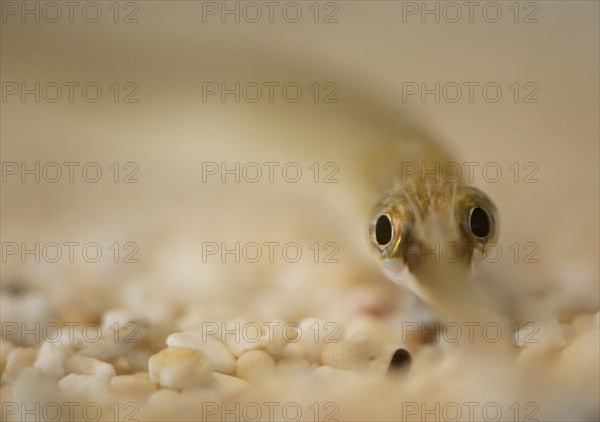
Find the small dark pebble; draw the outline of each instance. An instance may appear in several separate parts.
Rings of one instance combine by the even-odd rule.
[[[0,282],[0,290],[10,296],[16,297],[21,296],[28,290],[28,286],[25,283],[18,279],[9,279],[11,280]]]
[[[400,348],[395,351],[390,362],[387,374],[406,372],[409,368],[411,364],[412,358],[410,353],[406,349]]]

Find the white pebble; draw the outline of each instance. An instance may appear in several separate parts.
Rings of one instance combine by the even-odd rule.
[[[366,365],[366,360],[360,350],[359,347],[349,343],[330,343],[325,345],[321,354],[321,361],[324,365],[339,369],[350,370],[356,370],[360,369]]]
[[[66,358],[66,354],[54,344],[49,342],[44,342],[39,351],[37,359],[34,364],[34,367],[43,373],[58,379],[64,377],[65,373],[64,367]]]
[[[226,344],[235,357],[239,358],[241,355],[250,350],[254,350],[259,348],[262,335],[262,327],[259,325],[243,319],[233,319],[218,327],[218,335],[215,335],[214,338]],[[206,336],[206,333],[201,334]]]
[[[315,362],[319,360],[323,347],[327,344],[342,341],[344,334],[339,324],[321,319],[315,318],[305,318],[300,323],[299,338],[298,343],[301,345],[309,359]]]
[[[115,340],[114,333],[108,332],[103,334],[99,340],[94,342],[82,341],[80,340],[78,353],[81,355],[99,359],[102,360],[110,360],[127,353],[135,347],[137,343],[133,339],[130,341],[127,336],[123,335]]]
[[[366,354],[370,357],[376,357],[380,356],[384,353],[385,341],[388,336],[382,323],[372,316],[361,315],[351,319],[347,324],[344,324],[345,332],[344,342],[353,344],[359,347]]]
[[[25,367],[32,366],[36,359],[36,351],[31,348],[26,348],[16,347],[8,354],[5,371],[2,378],[7,381],[12,382],[16,380],[20,373]]]
[[[291,343],[287,344],[283,351],[282,350],[281,357],[282,359],[289,358],[305,358],[306,354],[302,346],[302,345],[297,342],[293,342],[295,343]]]
[[[166,342],[169,347],[185,347],[199,350],[206,354],[213,363],[215,371],[227,374],[233,373],[235,366],[235,359],[233,355],[226,345],[215,339],[207,336],[203,339],[203,334],[199,332],[182,332],[173,334],[168,337]]]
[[[248,351],[253,350],[257,350],[260,345],[258,341],[254,342],[251,342],[243,338],[238,341],[227,338],[227,345],[229,349],[236,358],[238,358],[242,355]]]
[[[245,353],[237,360],[236,367],[236,374],[241,378],[253,383],[264,379],[274,374],[276,367],[275,362],[271,356],[266,352],[262,350],[250,350]]]
[[[40,291],[29,290],[26,294],[18,297],[14,297],[4,294],[0,295],[0,321],[9,321],[17,324],[22,327],[33,327],[38,323],[42,328],[48,323],[53,322],[53,313],[47,296]],[[18,330],[15,334],[3,333],[3,342],[7,339],[16,343],[24,343],[28,346],[35,346],[39,341],[36,336],[30,335],[23,335],[24,331]]]
[[[227,400],[239,396],[250,389],[250,384],[241,378],[214,372],[213,379],[209,385],[209,387],[219,394],[219,396]]]
[[[149,398],[147,404],[151,408],[160,409],[164,409],[172,404],[177,402],[180,398],[180,394],[178,391],[166,388],[162,388],[164,389],[159,389],[152,393]]]
[[[296,326],[285,322],[286,321],[275,320],[277,321],[270,321],[263,323],[263,334],[259,342],[259,347],[267,351],[272,355],[278,355],[282,353],[284,349],[290,342],[294,342],[298,336],[298,331]]]
[[[133,312],[128,310],[118,308],[106,311],[103,315],[101,324],[97,330],[101,335],[100,339],[90,342],[85,340],[85,335],[82,342],[80,339],[80,354],[104,360],[109,360],[125,354],[131,350],[137,345],[146,340],[150,331],[149,324],[147,320]],[[163,345],[164,337],[160,340]]]
[[[560,349],[566,345],[570,332],[570,327],[566,324],[562,324],[555,318],[549,320],[525,324],[522,329],[515,333],[514,340],[516,344],[522,347],[533,346],[554,349]]]
[[[58,398],[57,389],[57,380],[32,367],[28,367],[23,369],[13,384],[13,397],[16,402],[28,402],[32,403],[39,402],[51,401]]]
[[[110,364],[93,358],[78,355],[74,355],[67,359],[65,367],[67,372],[83,375],[97,375],[104,376],[109,378],[115,376],[116,374],[114,367]]]
[[[110,379],[110,390],[119,397],[124,397],[133,398],[139,401],[145,400],[156,390],[156,386],[149,381],[149,379],[145,379],[141,377],[133,375],[119,375]]]
[[[84,375],[72,373],[59,380],[58,385],[59,389],[64,395],[78,398],[93,397],[97,401],[108,394],[109,388],[109,378],[101,375]]]
[[[182,389],[190,387],[205,385],[210,379],[213,373],[213,365],[209,358],[202,352],[198,350],[189,348],[172,347],[164,349],[151,357],[148,363],[150,378],[151,382],[162,386]]]
[[[142,321],[144,326],[146,322],[144,318],[129,310],[120,308],[114,308],[104,312],[101,324],[102,332],[112,332],[118,336],[119,336],[122,331],[126,329],[126,325],[131,323],[140,325]],[[133,331],[129,330],[131,334]]]

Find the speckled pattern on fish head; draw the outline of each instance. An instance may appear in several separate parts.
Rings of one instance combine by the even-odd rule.
[[[429,290],[427,285],[434,272],[445,272],[454,265],[454,270],[468,273],[482,257],[487,246],[496,241],[498,234],[498,215],[496,207],[488,197],[478,189],[455,181],[445,180],[438,174],[417,174],[405,183],[398,183],[393,191],[381,199],[373,209],[369,218],[368,231],[369,243],[382,264],[387,275],[396,282],[406,285],[419,293],[423,293],[423,289]],[[412,274],[416,280],[416,285],[407,274]]]

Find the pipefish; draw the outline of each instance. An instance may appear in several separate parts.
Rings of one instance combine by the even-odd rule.
[[[377,93],[360,85],[346,72],[332,73],[323,68],[317,73],[312,69],[267,61],[267,65],[255,64],[255,68],[245,70],[245,79],[255,81],[274,79],[292,82],[301,93],[294,102],[262,100],[251,104],[227,104],[227,114],[235,118],[234,124],[238,131],[253,140],[251,154],[257,157],[272,156],[297,161],[335,160],[346,190],[335,198],[340,202],[335,211],[354,215],[346,220],[352,224],[342,229],[354,239],[357,232],[362,239],[365,256],[371,250],[387,276],[392,280],[409,288],[435,308],[444,320],[475,317],[462,315],[476,297],[472,277],[473,269],[484,254],[487,246],[497,240],[499,233],[498,211],[492,200],[478,188],[468,185],[463,178],[450,179],[438,170],[457,161],[441,142],[397,107],[394,92]],[[302,215],[306,221],[317,215],[319,208],[317,204]],[[217,104],[211,108],[221,113],[224,106]],[[332,211],[324,206],[321,214]],[[222,73],[223,80],[234,79]]]

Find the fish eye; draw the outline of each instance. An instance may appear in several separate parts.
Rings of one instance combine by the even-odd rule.
[[[375,228],[375,236],[376,240],[379,245],[384,246],[388,244],[392,240],[393,232],[392,223],[390,217],[384,214],[378,217]]]
[[[487,211],[480,207],[476,207],[472,209],[469,220],[469,229],[473,235],[479,238],[484,238],[490,235],[491,229],[491,224],[490,217]]]

